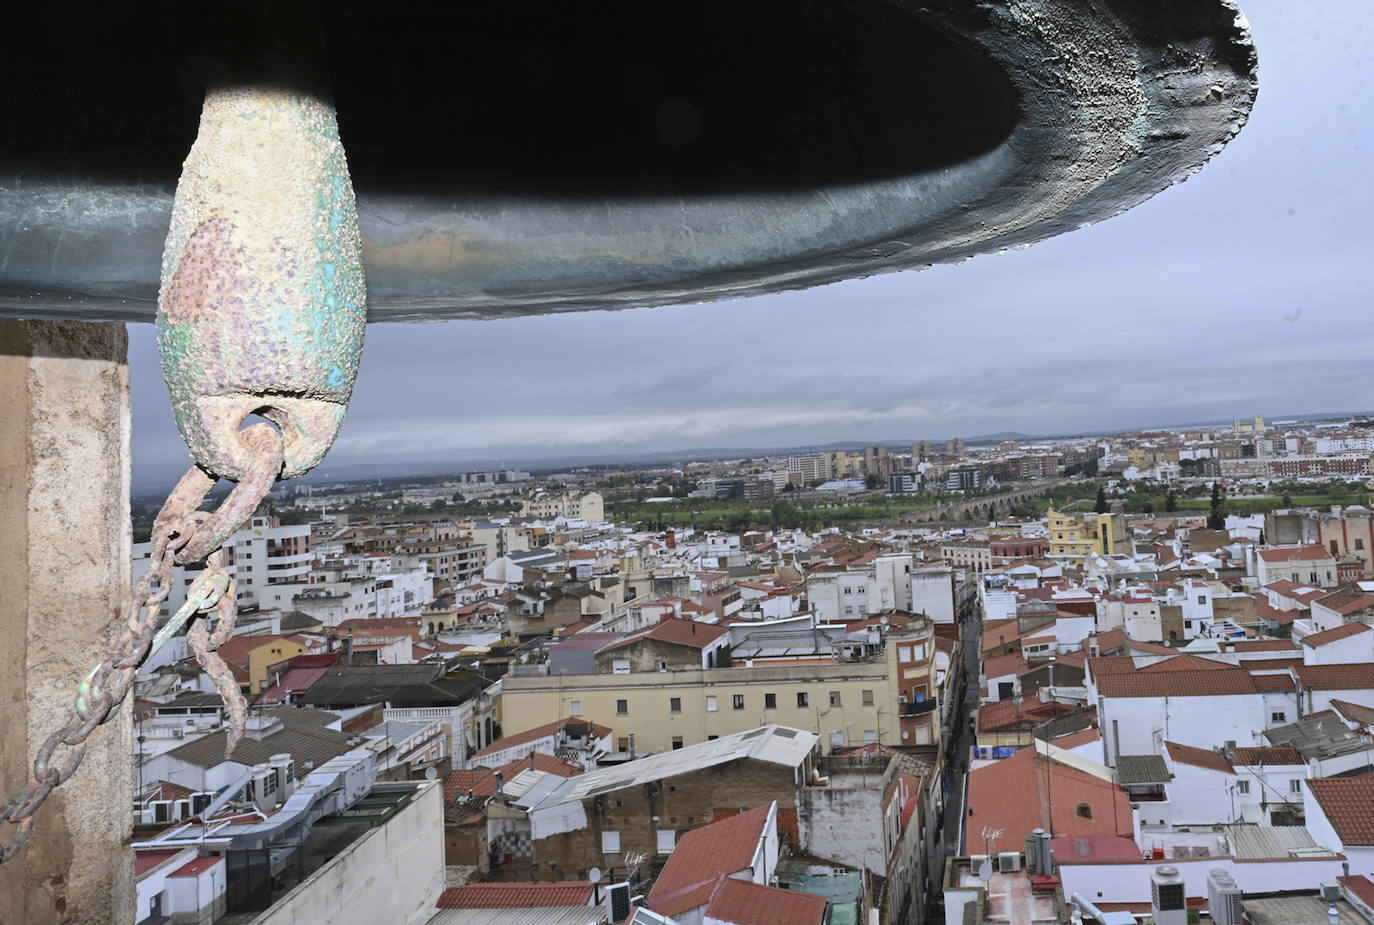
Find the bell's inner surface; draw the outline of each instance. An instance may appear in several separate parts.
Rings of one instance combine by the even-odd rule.
[[[371,320],[491,316],[692,302],[792,289],[1020,246],[1115,215],[1195,171],[1241,128],[1254,99],[1254,49],[1232,0],[1159,5],[1155,0],[979,0],[719,0],[650,4],[620,0],[580,5],[512,0],[500,3],[319,4],[318,42],[357,196]],[[270,9],[177,3],[101,4],[54,0],[9,12],[0,93],[0,315],[152,320],[174,186],[196,130],[205,88],[276,54]]]

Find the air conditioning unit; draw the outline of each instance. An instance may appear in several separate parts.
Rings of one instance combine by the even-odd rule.
[[[1326,902],[1334,902],[1342,899],[1342,892],[1339,883],[1333,882],[1320,883],[1320,891],[1321,899]]]
[[[1170,865],[1164,865],[1155,868],[1151,876],[1151,915],[1155,925],[1187,925],[1188,917],[1186,904],[1185,885],[1177,867]]]
[[[1021,866],[1021,857],[1019,853],[1015,852],[1003,852],[998,854],[998,870],[1002,873],[1007,873],[1019,871]]]
[[[897,699],[899,703],[903,704],[908,703],[908,696],[904,694],[900,694]]]
[[[1216,868],[1209,872],[1208,883],[1208,895],[1210,914],[1215,925],[1242,925],[1243,912],[1242,891],[1225,868]]]
[[[185,731],[180,728],[173,728],[172,731],[172,737],[178,739],[183,739],[185,735]]]

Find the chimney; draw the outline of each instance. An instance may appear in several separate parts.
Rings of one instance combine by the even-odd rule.
[[[496,771],[494,774],[496,784],[495,795],[497,797],[501,797],[503,789],[503,776],[500,771]]]
[[[535,752],[531,751],[529,755],[529,770],[535,770]]]

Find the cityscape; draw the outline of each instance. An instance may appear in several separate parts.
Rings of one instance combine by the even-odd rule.
[[[1374,408],[1369,403],[1374,7],[1354,0],[1302,5],[1272,0],[781,0],[696,4],[89,4],[58,1],[10,10],[0,105],[0,590],[0,925],[1374,925]]]
[[[1226,426],[1033,441],[926,441],[797,455],[541,470],[495,469],[416,478],[282,484],[226,545],[236,593],[236,634],[218,649],[250,706],[246,737],[226,755],[227,714],[213,683],[180,636],[143,664],[134,687],[134,826],[140,912],[222,922],[279,921],[362,881],[404,903],[412,921],[730,922],[763,904],[779,922],[1068,922],[1075,907],[1117,922],[1211,908],[1212,920],[1293,922],[1366,903],[1374,881],[1358,874],[1374,831],[1374,416],[1274,422],[1250,413]],[[163,616],[182,608],[196,573],[178,566]],[[134,545],[134,576],[149,568],[147,542]]]

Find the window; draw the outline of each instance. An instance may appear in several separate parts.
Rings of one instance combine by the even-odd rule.
[[[673,736],[671,742],[672,750],[678,750],[683,748],[684,744],[684,740],[682,736]]]
[[[1361,538],[1354,538],[1354,549],[1359,550],[1363,550],[1364,546],[1363,539]]]
[[[1079,803],[1076,808],[1076,812],[1079,817],[1087,819],[1091,819],[1093,818],[1091,806],[1087,803]]]
[[[1237,791],[1241,794],[1249,794],[1250,790],[1250,782],[1247,780],[1238,780],[1236,785]]]
[[[569,716],[581,716],[583,713],[583,701],[579,700],[572,700],[569,704]]]
[[[832,748],[837,748],[844,747],[845,743],[844,733],[839,731],[832,731],[830,734],[830,743]]]
[[[803,691],[796,694],[796,704],[798,708],[809,708],[809,694]]]
[[[718,698],[714,695],[706,695],[706,710],[709,712],[716,712],[718,709]]]
[[[1273,711],[1271,714],[1271,722],[1281,723],[1286,722],[1286,711]]]
[[[661,671],[666,671],[668,667],[668,662],[664,660],[660,660],[656,662],[656,670]]]
[[[1206,605],[1206,599],[1205,595],[1199,595],[1197,599],[1198,605]]]
[[[621,848],[620,843],[620,834],[618,830],[603,830],[602,835],[602,850],[603,854],[618,854]]]
[[[842,706],[841,695],[841,691],[829,691],[829,706],[833,708]]]
[[[630,674],[630,663],[628,659],[615,659],[613,662],[613,674]]]
[[[1332,555],[1339,555],[1338,543],[1335,539],[1330,541],[1330,550]]]
[[[732,700],[733,710],[743,710],[745,707],[745,699],[743,694],[734,694]]]
[[[869,689],[861,690],[861,701],[863,706],[874,706],[874,699],[873,690]]]
[[[682,702],[680,697],[670,697],[670,713],[682,713]]]
[[[777,699],[775,693],[764,693],[764,709],[777,709]]]
[[[659,829],[657,832],[657,853],[662,854],[671,854],[675,846],[675,830],[671,829]]]
[[[877,732],[874,730],[864,730],[864,744],[874,744],[878,742]]]
[[[844,615],[854,615],[854,610],[853,606],[847,605],[844,608]]]
[[[719,738],[719,736],[717,735],[712,734],[707,736],[707,741],[711,741],[715,740]]]
[[[616,715],[628,715],[628,700],[624,699],[618,699],[616,702]]]
[[[912,662],[912,647],[909,645],[899,646],[898,653],[900,662]]]

